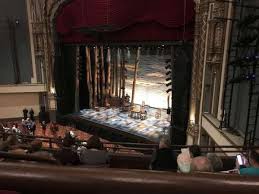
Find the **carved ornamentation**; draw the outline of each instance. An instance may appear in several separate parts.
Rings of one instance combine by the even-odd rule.
[[[195,121],[197,122],[199,119],[200,108],[201,96],[202,83],[204,63],[217,66],[217,69],[221,69],[221,65],[223,60],[224,46],[224,38],[225,34],[226,22],[216,18],[224,18],[226,13],[227,8],[225,3],[214,0],[197,0],[195,9],[196,15],[194,41],[193,59],[192,82],[191,103],[191,107],[195,107]],[[210,3],[214,4],[212,11],[209,19],[208,16],[210,7]],[[208,35],[208,41],[207,48],[205,48],[206,40],[206,32]],[[187,134],[194,135],[190,130],[190,126]],[[206,60],[204,57],[206,49],[207,51],[207,55]],[[208,32],[206,31],[208,26]]]

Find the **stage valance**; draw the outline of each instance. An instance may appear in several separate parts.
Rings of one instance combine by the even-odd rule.
[[[61,37],[63,42],[72,43],[83,43],[105,41],[119,42],[144,41],[175,41],[184,39],[188,40],[192,40],[193,36],[194,16],[194,4],[193,0],[111,0],[73,0],[61,9],[56,18],[56,30]]]

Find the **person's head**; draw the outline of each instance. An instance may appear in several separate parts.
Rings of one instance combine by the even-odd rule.
[[[63,146],[66,147],[70,147],[74,145],[76,141],[74,132],[70,131],[66,133],[65,132],[65,136],[63,142]]]
[[[159,149],[166,148],[170,148],[171,144],[170,139],[166,136],[162,136],[160,139],[159,145]]]
[[[251,149],[249,153],[249,162],[252,167],[259,168],[259,149]]]
[[[18,124],[17,123],[13,123],[12,126],[14,128],[18,128]]]
[[[182,152],[182,153],[178,155],[177,160],[178,167],[180,172],[184,173],[188,173],[190,172],[191,160],[192,160],[190,156],[189,151],[185,151],[187,152]]]
[[[87,142],[87,148],[90,149],[99,149],[99,150],[103,149],[103,145],[98,136],[94,135],[90,137]]]
[[[189,147],[189,150],[192,158],[193,156],[193,158],[196,157],[201,156],[201,151],[199,146],[197,145],[193,145]]]
[[[222,170],[223,168],[223,163],[220,157],[218,156],[214,153],[209,153],[208,152],[207,157],[210,161],[212,165],[213,169],[214,172],[218,172]]]
[[[42,147],[42,141],[36,140],[35,140],[31,142],[30,145],[29,149],[28,149],[30,153],[40,151],[40,150]]]
[[[210,160],[206,157],[202,156],[198,156],[198,157],[193,158],[191,164],[191,172],[212,172],[213,170]]]

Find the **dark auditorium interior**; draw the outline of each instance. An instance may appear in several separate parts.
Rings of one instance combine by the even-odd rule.
[[[0,0],[0,194],[63,194],[68,193],[123,194],[192,194],[196,193],[211,194],[250,194],[259,192],[259,17],[259,0]]]

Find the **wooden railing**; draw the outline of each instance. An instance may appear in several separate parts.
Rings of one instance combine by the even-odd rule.
[[[258,193],[259,189],[259,177],[242,177],[238,175],[212,174],[191,174],[187,175],[168,172],[142,171],[130,170],[121,170],[97,168],[82,168],[62,167],[27,164],[7,163],[0,163],[0,190],[4,190],[15,191],[23,193],[36,193],[40,194],[47,193],[59,194],[74,193],[78,194],[82,193],[87,194],[105,194],[109,193],[114,194],[184,194],[230,194],[228,193],[241,194]]]
[[[154,149],[158,147],[158,144],[133,143],[125,142],[103,142],[104,146],[104,148],[109,150],[110,151],[116,152],[118,150],[132,150],[151,154]],[[205,153],[213,152],[214,153],[238,153],[236,152],[242,153],[246,152],[248,148],[243,146],[200,146],[202,152]],[[48,143],[48,148],[53,151],[56,149],[52,149],[54,144],[55,145],[60,145],[62,139],[54,138],[55,137],[37,136],[19,134],[18,136],[24,140],[34,140],[36,139],[46,143]],[[181,151],[181,148],[186,148],[191,146],[189,145],[172,145],[172,148],[176,151]],[[18,135],[14,133],[8,133],[0,132],[1,135]],[[83,142],[87,141],[85,140],[77,140],[75,144],[79,145]],[[259,146],[253,146],[253,148],[259,148]]]

